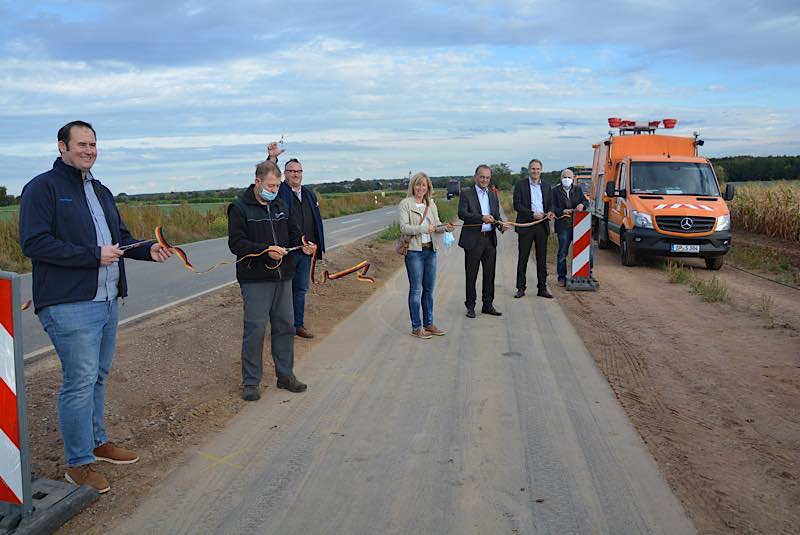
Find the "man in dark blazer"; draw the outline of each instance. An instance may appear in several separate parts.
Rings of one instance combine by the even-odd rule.
[[[561,174],[561,183],[552,188],[552,209],[557,219],[564,215],[571,216],[574,211],[583,211],[589,204],[580,186],[574,184],[574,175],[572,170],[564,169]],[[558,286],[566,286],[566,258],[573,238],[572,231],[572,217],[555,220],[555,230],[559,244],[557,258],[557,266]]]
[[[502,314],[493,307],[497,239],[495,230],[505,231],[500,216],[499,203],[496,193],[489,188],[491,177],[491,169],[483,164],[477,167],[474,174],[475,186],[462,189],[459,202],[458,217],[465,222],[459,240],[459,246],[465,250],[466,292],[465,305],[467,309],[466,317],[475,318],[476,284],[479,267],[483,267],[482,292],[482,313],[497,316]]]
[[[294,212],[300,225],[302,234],[309,241],[317,245],[315,253],[317,260],[321,259],[325,249],[323,223],[318,200],[314,191],[302,185],[303,177],[303,168],[299,160],[294,158],[287,161],[284,168],[285,179],[280,185],[278,196],[286,202],[290,212]],[[291,253],[295,261],[296,269],[292,285],[294,316],[294,325],[296,335],[303,338],[313,338],[314,334],[306,328],[304,318],[305,297],[310,286],[310,275],[311,257],[298,250]]]
[[[525,295],[526,287],[526,273],[528,261],[532,247],[535,245],[538,297],[553,298],[546,285],[547,272],[546,267],[547,244],[549,233],[549,220],[527,227],[515,227],[518,237],[518,256],[516,284],[517,290],[514,298],[520,298]],[[541,183],[542,163],[537,159],[531,159],[528,168],[529,176],[527,180],[520,180],[514,185],[513,196],[513,206],[517,214],[517,223],[528,223],[545,219],[551,220],[555,217],[551,208],[551,188]]]

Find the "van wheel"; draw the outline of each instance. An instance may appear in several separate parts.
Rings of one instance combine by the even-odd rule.
[[[705,263],[707,269],[712,270],[720,270],[723,265],[724,261],[722,256],[718,256],[720,257],[706,258],[704,259]]]
[[[598,222],[597,231],[597,243],[599,249],[609,249],[609,244],[608,229],[607,222],[601,221]]]
[[[620,257],[622,265],[627,266],[635,266],[637,263],[637,259],[629,238],[627,234],[623,233],[620,237]]]

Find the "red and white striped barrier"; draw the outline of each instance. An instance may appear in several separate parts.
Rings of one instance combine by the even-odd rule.
[[[567,290],[574,291],[596,291],[600,284],[590,276],[591,249],[591,216],[589,212],[585,211],[573,212],[572,271],[572,275],[567,278],[566,285]]]
[[[0,501],[21,505],[23,501],[23,467],[20,443],[20,431],[19,412],[17,404],[17,383],[14,330],[14,288],[12,279],[0,279]]]
[[[591,218],[589,212],[582,211],[573,213],[573,241],[572,250],[573,254],[572,265],[572,276],[588,278],[590,275],[590,246]]]

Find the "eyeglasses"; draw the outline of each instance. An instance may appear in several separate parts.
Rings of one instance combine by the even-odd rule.
[[[303,173],[303,170],[301,169],[299,170],[287,170],[284,172],[289,173]]]

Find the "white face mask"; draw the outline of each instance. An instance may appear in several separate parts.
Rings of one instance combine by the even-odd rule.
[[[569,188],[572,186],[573,180],[572,178],[561,178],[561,182],[562,184],[565,188]]]

